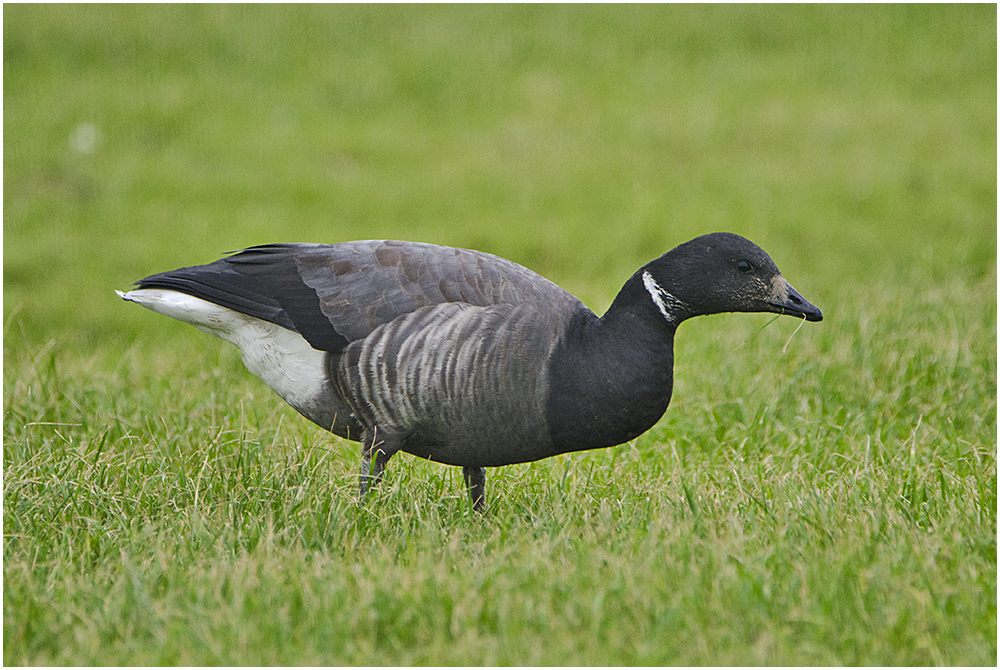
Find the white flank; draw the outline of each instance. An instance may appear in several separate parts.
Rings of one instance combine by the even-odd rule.
[[[280,326],[180,292],[162,289],[137,289],[126,293],[115,291],[122,299],[136,303],[153,311],[190,324],[203,331],[225,340],[240,348],[245,366],[294,408],[306,406],[320,394],[326,382],[324,352],[312,348],[301,335]]]
[[[642,275],[644,286],[661,313],[668,322],[674,323],[676,319],[670,308],[682,305],[682,303],[669,293],[662,289],[651,275],[648,270],[645,270]]]

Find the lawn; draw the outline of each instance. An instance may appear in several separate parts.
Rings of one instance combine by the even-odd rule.
[[[997,661],[997,295],[996,6],[4,6],[4,13],[3,560],[4,664],[243,665],[553,665],[995,665]],[[674,401],[659,425],[629,444],[489,471],[485,517],[471,511],[458,469],[399,455],[379,490],[362,505],[356,499],[359,448],[308,424],[247,371],[231,345],[122,301],[113,292],[150,273],[214,260],[227,251],[266,242],[399,238],[480,249],[512,259],[551,278],[602,314],[632,271],[678,244],[715,229],[740,233],[766,248],[792,284],[825,312],[820,324],[746,313],[694,319],[677,332]]]

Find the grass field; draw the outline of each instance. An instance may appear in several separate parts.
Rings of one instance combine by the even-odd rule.
[[[996,6],[299,7],[295,6],[4,6],[3,659],[5,664],[386,664],[995,665],[997,661],[997,337]],[[471,512],[458,470],[398,455],[379,491],[363,506],[355,500],[359,448],[308,425],[247,371],[231,345],[117,299],[113,292],[152,272],[214,260],[226,251],[265,242],[398,238],[476,248],[510,258],[554,279],[601,314],[631,272],[677,244],[714,229],[744,234],[768,250],[791,283],[825,312],[822,324],[758,315],[722,315],[688,321],[677,334],[674,402],[658,426],[629,444],[489,472],[485,518]]]

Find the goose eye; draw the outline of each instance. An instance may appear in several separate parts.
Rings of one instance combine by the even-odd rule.
[[[751,263],[745,260],[740,260],[736,265],[738,270],[743,273],[748,273],[752,271],[753,267]]]

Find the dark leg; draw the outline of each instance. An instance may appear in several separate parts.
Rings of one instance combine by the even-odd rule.
[[[362,434],[362,456],[360,482],[360,498],[363,500],[371,486],[377,485],[381,481],[387,462],[398,450],[395,441],[387,439],[385,433],[380,433],[375,429],[367,430]],[[371,463],[374,454],[374,464]]]
[[[468,490],[475,510],[482,513],[485,509],[485,468],[479,467],[463,467],[463,474],[466,486]]]

